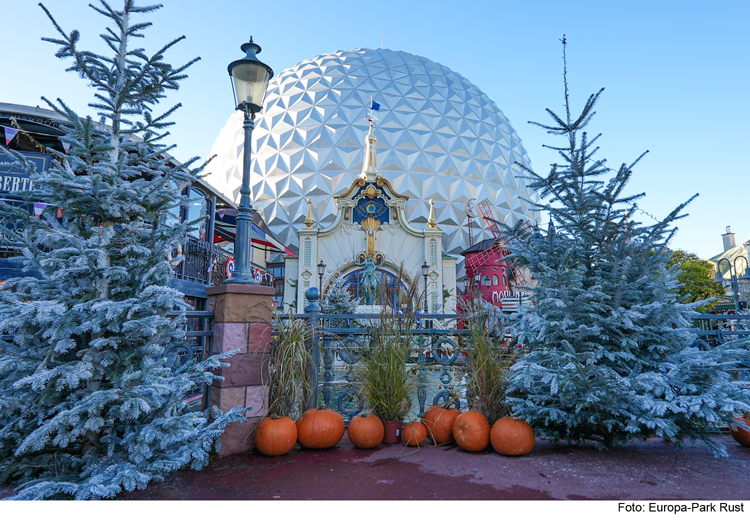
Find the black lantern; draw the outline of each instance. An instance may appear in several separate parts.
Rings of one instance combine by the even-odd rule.
[[[273,76],[272,68],[257,60],[256,55],[262,48],[253,42],[251,37],[249,42],[242,45],[241,50],[246,53],[246,57],[229,64],[228,71],[233,83],[236,109],[244,112],[244,148],[242,185],[240,191],[241,198],[236,221],[236,233],[234,249],[235,265],[233,276],[224,283],[233,283],[256,284],[251,267],[252,256],[251,249],[252,203],[251,205],[250,171],[252,147],[251,142],[255,113],[261,110],[268,83]]]
[[[323,261],[322,258],[317,266],[317,267],[319,278],[319,289],[321,293],[321,297],[322,296],[323,288],[323,277],[325,273],[326,265]]]
[[[228,70],[233,82],[236,106],[237,110],[248,110],[252,115],[261,110],[268,84],[273,75],[273,70],[267,65],[258,60],[256,56],[261,51],[261,47],[254,43],[251,36],[249,41],[241,46],[241,50],[246,54],[245,58],[234,61],[228,65]]]
[[[424,281],[424,291],[423,293],[424,297],[424,301],[423,305],[424,309],[424,313],[428,313],[427,287],[427,280],[429,272],[429,266],[425,261],[421,268]]]
[[[732,263],[726,258],[721,258],[717,263],[717,272],[716,277],[713,282],[721,284],[724,286],[725,280],[721,269],[722,261],[726,261],[728,267],[724,270],[730,272],[730,282],[735,303],[735,309],[736,313],[739,313],[741,309],[740,295],[740,287],[739,282],[750,282],[750,264],[745,256],[739,254]],[[739,267],[737,263],[738,259],[743,259],[745,262],[745,271],[743,277],[738,277],[738,273]]]

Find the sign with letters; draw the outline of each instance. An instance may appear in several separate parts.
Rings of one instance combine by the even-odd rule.
[[[6,166],[0,166],[0,195],[12,195],[16,194],[20,191],[28,191],[34,189],[33,183],[26,172],[20,169]],[[22,152],[26,159],[36,165],[38,173],[45,171],[50,168],[51,160],[51,155],[42,153]],[[14,158],[0,153],[0,163],[9,163],[16,162]]]

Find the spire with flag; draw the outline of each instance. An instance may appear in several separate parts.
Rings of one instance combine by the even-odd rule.
[[[373,116],[373,110],[376,111],[380,110],[380,104],[374,101],[374,96],[371,96],[371,103],[370,112],[366,119],[371,122],[374,121],[378,121],[376,120],[378,119]]]

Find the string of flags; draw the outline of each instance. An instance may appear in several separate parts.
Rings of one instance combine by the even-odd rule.
[[[6,146],[10,144],[10,143],[15,137],[19,132],[19,129],[17,129],[9,127],[3,127],[4,129]]]
[[[56,210],[55,217],[61,219],[63,215],[63,208],[57,207],[51,204],[39,202],[34,202],[33,205],[34,209],[34,213],[36,217],[40,217],[45,209],[48,207],[55,207],[57,211]]]
[[[5,138],[5,142],[6,148],[21,130],[11,127],[3,126]],[[67,153],[72,145],[68,142],[61,139],[60,140],[66,153]],[[54,135],[39,133],[35,133],[35,134],[54,137]]]

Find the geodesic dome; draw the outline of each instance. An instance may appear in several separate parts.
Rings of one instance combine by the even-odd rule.
[[[521,196],[530,196],[515,161],[530,166],[530,161],[518,135],[502,112],[482,91],[459,74],[428,59],[405,52],[382,49],[358,49],[321,55],[285,70],[270,82],[264,108],[256,117],[251,175],[253,205],[260,211],[271,231],[287,246],[298,248],[297,230],[304,228],[308,197],[313,200],[316,226],[326,227],[335,219],[337,208],[333,197],[347,189],[362,170],[364,139],[367,134],[371,98],[381,106],[375,113],[379,169],[398,193],[408,196],[406,217],[417,227],[428,222],[430,198],[435,200],[435,212],[439,227],[445,232],[444,249],[455,257],[469,245],[465,202],[473,197],[478,202],[489,199],[496,220],[513,223],[522,218],[538,219]],[[217,157],[209,164],[207,181],[223,193],[239,202],[244,138],[242,112],[235,112],[221,131],[210,152]],[[475,224],[475,243],[482,235]]]

